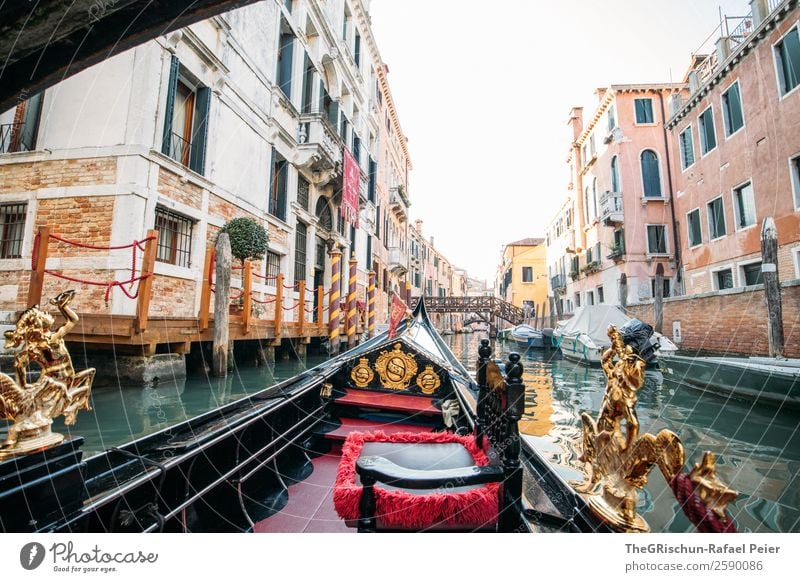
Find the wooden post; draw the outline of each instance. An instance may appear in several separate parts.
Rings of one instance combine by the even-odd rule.
[[[556,324],[556,320],[555,315],[556,311],[557,299],[558,298],[550,296],[549,299],[549,316],[550,314],[549,323],[549,328],[555,328]]]
[[[141,268],[142,275],[149,274],[149,276],[139,281],[138,297],[137,301],[136,316],[134,324],[134,328],[137,333],[145,332],[148,322],[149,306],[151,297],[154,274],[154,265],[156,256],[158,237],[158,231],[152,229],[147,232],[148,241],[145,244]]]
[[[218,235],[216,246],[216,283],[214,307],[214,329],[212,353],[212,374],[217,377],[225,377],[228,369],[229,335],[229,303],[231,268],[232,259],[230,243],[228,234],[223,232]]]
[[[332,268],[331,285],[329,299],[329,333],[330,351],[333,355],[337,354],[339,350],[340,320],[340,295],[341,283],[340,279],[341,275],[341,261],[342,253],[338,249],[330,250]]]
[[[203,331],[208,328],[211,291],[212,280],[213,276],[212,270],[214,259],[214,249],[209,247],[206,251],[204,263],[204,269],[203,280],[201,290],[201,296],[200,307],[198,316],[199,322],[199,331]]]
[[[306,281],[302,279],[299,283],[299,313],[298,317],[299,325],[299,332],[300,336],[303,336],[304,327],[305,319],[305,307],[306,301],[305,297],[306,291]]]
[[[627,306],[627,297],[628,293],[627,278],[626,274],[622,273],[620,277],[619,284],[619,302],[624,311]]]
[[[251,315],[252,289],[252,267],[250,259],[246,259],[243,264],[243,293],[242,300],[243,310],[242,317],[243,333],[248,334]]]
[[[782,315],[782,301],[778,268],[778,238],[776,226],[772,217],[766,217],[763,223],[761,236],[762,274],[768,313],[768,327],[769,353],[771,357],[783,357],[784,349],[784,335]]]
[[[350,259],[349,264],[349,277],[348,290],[347,313],[347,342],[348,348],[355,346],[356,342],[357,312],[357,259]]]
[[[655,283],[654,311],[655,327],[655,331],[662,334],[663,322],[663,287],[664,271],[663,264],[659,263],[656,268]]]
[[[406,305],[410,308],[412,308],[411,301],[411,285],[410,281],[406,280],[405,285],[405,299]]]
[[[555,306],[555,310],[557,314],[557,319],[560,320],[563,318],[563,306],[557,295],[556,297],[554,297]]]
[[[375,331],[375,325],[376,311],[375,309],[376,275],[375,271],[370,270],[368,274],[368,281],[367,308],[367,338],[373,338]]]
[[[33,268],[30,275],[28,296],[27,303],[27,309],[40,304],[49,246],[49,226],[40,226],[38,230],[38,239],[36,242],[35,254]]]
[[[279,273],[276,278],[276,295],[274,321],[274,333],[276,342],[279,343],[282,336],[283,308],[284,273]]]
[[[324,287],[320,285],[317,290],[317,324],[319,328],[319,334],[322,335],[324,328],[324,299],[325,295],[324,291]]]

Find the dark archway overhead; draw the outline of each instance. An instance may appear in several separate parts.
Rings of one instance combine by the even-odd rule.
[[[8,110],[21,100],[105,59],[164,34],[218,14],[254,3],[259,0],[75,0],[68,2],[61,0],[33,0],[29,1],[0,1],[0,112]]]

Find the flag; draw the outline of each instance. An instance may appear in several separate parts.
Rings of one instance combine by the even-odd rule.
[[[397,328],[408,310],[408,307],[398,294],[393,293],[392,297],[392,301],[390,309],[388,339],[393,339],[396,335]]]
[[[356,228],[359,226],[359,201],[360,179],[360,171],[358,163],[348,149],[344,147],[344,163],[343,186],[342,201],[340,210],[342,217]]]

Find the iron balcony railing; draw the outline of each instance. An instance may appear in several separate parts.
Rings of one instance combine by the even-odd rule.
[[[551,278],[551,287],[553,290],[566,289],[567,284],[566,279],[566,274],[557,274]]]
[[[614,223],[620,223],[624,221],[623,205],[622,194],[618,192],[613,192],[607,191],[600,196],[600,218],[605,224]]]
[[[0,153],[9,153],[31,151],[34,149],[33,144],[27,144],[23,136],[23,129],[24,123],[11,123],[0,125]]]
[[[185,139],[180,135],[174,132],[173,131],[170,140],[169,157],[183,165],[188,167],[190,158],[191,148],[191,142]]]
[[[388,262],[390,270],[394,270],[398,269],[407,270],[408,264],[408,254],[403,250],[398,247],[389,247]]]

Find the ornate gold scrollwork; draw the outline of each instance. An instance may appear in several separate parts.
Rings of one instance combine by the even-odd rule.
[[[628,346],[624,344],[621,334],[613,325],[607,331],[613,345],[603,353],[601,363],[608,382],[600,412],[596,421],[587,413],[582,413],[583,433],[583,452],[581,459],[585,464],[587,476],[583,483],[573,483],[576,490],[584,495],[594,513],[618,531],[647,532],[650,528],[644,519],[636,513],[637,489],[645,488],[652,465],[657,465],[670,484],[682,470],[684,463],[684,448],[678,436],[669,430],[663,429],[655,436],[649,433],[639,436],[639,424],[636,410],[637,394],[644,382],[645,362]],[[725,516],[725,506],[739,494],[725,487],[715,476],[713,455],[707,453],[702,464],[697,464],[690,474],[697,494],[718,515]],[[625,420],[625,433],[621,427]]]
[[[367,358],[360,358],[359,363],[351,370],[351,378],[357,387],[364,388],[368,386],[372,381],[374,377],[374,373],[370,367],[369,362]]]
[[[60,312],[67,322],[55,331],[50,330],[55,321],[53,316],[35,306],[24,311],[18,319],[15,329],[5,332],[5,349],[15,351],[14,364],[16,380],[0,372],[0,418],[14,421],[8,430],[6,439],[0,443],[0,460],[59,444],[64,440],[64,436],[51,431],[52,419],[63,414],[66,425],[74,425],[79,410],[90,410],[89,401],[95,370],[89,369],[76,373],[64,342],[65,337],[78,321],[78,315],[68,306],[74,295],[74,291],[66,291],[50,301]],[[37,380],[33,384],[28,384],[28,366],[35,363],[41,371]]]
[[[393,350],[381,352],[375,363],[375,368],[379,375],[383,387],[395,390],[400,390],[408,388],[411,379],[417,372],[417,363],[412,355],[404,353],[401,349],[401,344],[398,343],[393,346]]]
[[[416,384],[421,390],[424,395],[432,395],[441,385],[441,380],[438,374],[435,373],[432,365],[428,364],[422,372],[417,377]]]

